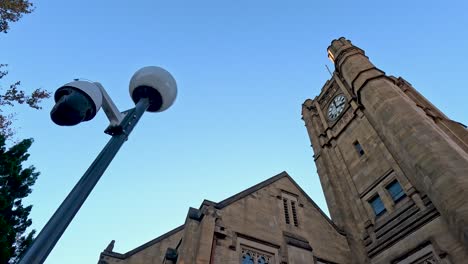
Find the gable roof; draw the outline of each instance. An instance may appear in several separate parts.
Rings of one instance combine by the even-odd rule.
[[[209,200],[204,200],[200,207],[200,210],[203,205],[213,205],[217,209],[221,209],[241,199],[242,199],[255,192],[266,187],[271,184],[283,178],[287,178],[318,211],[336,230],[336,231],[342,235],[346,235],[346,233],[338,227],[335,224],[323,211],[312,199],[294,180],[287,172],[284,171],[280,173],[257,184],[228,198],[225,199],[217,203]]]
[[[257,184],[217,203],[206,199],[203,201],[199,208],[201,209],[204,205],[209,206],[213,206],[217,209],[221,209],[235,202],[240,200],[257,191],[264,188],[273,183],[281,179],[286,178],[299,190],[302,194],[317,210],[340,235],[346,236],[346,233],[338,227],[335,224],[310,197],[293,179],[287,172],[284,171]],[[151,246],[172,235],[179,231],[183,230],[185,225],[182,225],[146,243],[124,254],[113,252],[104,251],[100,254],[113,257],[120,259],[124,259],[127,258],[144,249]]]
[[[110,252],[105,250],[100,254],[103,255],[110,256],[119,259],[125,259],[144,249],[149,247],[163,240],[180,231],[184,229],[184,225],[182,225],[177,227],[146,243],[138,247],[123,254],[115,252]]]

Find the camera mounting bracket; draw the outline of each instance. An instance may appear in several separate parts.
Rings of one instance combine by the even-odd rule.
[[[104,88],[101,83],[97,82],[93,82],[100,90],[102,94],[102,107],[110,123],[109,127],[116,127],[120,125],[125,116],[126,112],[121,113],[116,106],[107,92]]]

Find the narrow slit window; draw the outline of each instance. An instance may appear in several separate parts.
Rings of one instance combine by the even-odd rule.
[[[403,190],[401,186],[397,180],[394,180],[393,182],[389,184],[386,188],[388,192],[392,198],[395,203],[396,203],[403,199],[406,195]]]
[[[356,141],[352,144],[354,145],[355,149],[359,155],[359,156],[363,156],[365,153],[361,145],[358,141]]]
[[[283,199],[283,202],[284,212],[286,224],[290,224],[290,220],[288,206],[288,201],[287,199]]]
[[[386,209],[380,197],[381,196],[376,195],[370,200],[369,201],[370,205],[371,205],[374,212],[377,217],[383,215],[386,211]]]
[[[293,201],[291,201],[292,212],[293,216],[293,221],[295,226],[298,227],[298,220],[296,208],[296,203]]]

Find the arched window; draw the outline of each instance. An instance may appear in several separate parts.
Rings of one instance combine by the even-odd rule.
[[[270,253],[260,250],[248,247],[242,246],[241,250],[240,261],[239,263],[244,264],[267,264],[274,263],[274,253]]]
[[[254,264],[254,261],[251,255],[249,254],[251,253],[245,253],[242,257],[242,264]]]
[[[264,258],[263,256],[258,259],[258,264],[268,264],[267,259],[266,261],[265,256]]]

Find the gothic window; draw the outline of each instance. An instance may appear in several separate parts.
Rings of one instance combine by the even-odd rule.
[[[268,264],[267,259],[266,261],[265,256],[264,258],[263,256],[259,258],[258,263],[259,264]]]
[[[355,149],[359,155],[359,156],[363,156],[365,153],[362,147],[358,141],[355,141],[353,144],[355,148]]]
[[[380,216],[384,214],[386,211],[385,207],[380,197],[380,196],[377,195],[375,196],[369,200],[369,202],[376,216]]]
[[[271,264],[273,260],[273,255],[268,253],[257,250],[251,248],[243,247],[242,250],[241,264]]]
[[[243,255],[242,258],[242,264],[254,264],[254,261],[251,255],[249,254],[251,253],[247,253]]]
[[[398,181],[396,180],[393,181],[393,182],[386,186],[386,188],[388,192],[392,198],[395,203],[396,203],[405,197],[406,197],[406,195],[402,189],[402,188]]]

